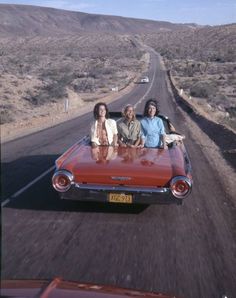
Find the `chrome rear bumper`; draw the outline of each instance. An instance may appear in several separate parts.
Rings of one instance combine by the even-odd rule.
[[[146,188],[142,187],[136,187],[104,185],[82,184],[72,184],[71,188],[67,191],[63,193],[59,193],[61,198],[64,199],[83,201],[92,202],[92,201],[97,202],[105,202],[109,203],[109,198],[108,200],[109,193],[125,194],[129,195],[130,193],[132,196],[132,204],[168,204],[173,203],[178,204],[182,204],[182,200],[174,197],[171,192],[169,188],[157,187]]]
[[[137,193],[150,193],[148,194],[157,193],[165,193],[169,192],[169,188],[164,188],[150,187],[146,188],[142,187],[137,187],[121,186],[103,185],[83,184],[74,184],[74,185],[76,189],[91,190],[106,192],[118,192]]]

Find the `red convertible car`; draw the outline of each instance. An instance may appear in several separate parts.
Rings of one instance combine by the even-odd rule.
[[[121,288],[118,287],[101,285],[80,283],[79,282],[62,280],[61,278],[55,278],[51,281],[43,280],[7,280],[1,281],[0,297],[11,298],[52,298],[128,298],[134,297],[153,298],[178,298],[175,296],[169,295],[153,292],[146,292],[137,290]]]
[[[52,181],[53,186],[60,195],[62,199],[68,199],[84,201],[96,201],[114,203],[125,203],[129,204],[140,203],[144,204],[165,203],[174,203],[181,204],[184,199],[190,194],[192,186],[191,164],[185,147],[182,138],[178,138],[179,134],[171,131],[172,125],[167,117],[158,116],[162,118],[166,131],[168,141],[169,139],[168,149],[148,148],[129,148],[106,146],[91,147],[89,136],[85,136],[82,140],[75,144],[56,160],[56,170],[53,176]],[[122,113],[110,113],[111,118],[116,119],[120,118]],[[137,115],[138,120],[142,115]]]

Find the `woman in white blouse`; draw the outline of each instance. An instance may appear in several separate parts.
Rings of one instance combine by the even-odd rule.
[[[102,102],[98,102],[94,107],[93,111],[95,120],[92,124],[91,129],[91,143],[92,147],[95,147],[100,145],[107,146],[118,146],[117,141],[117,135],[118,133],[117,128],[116,121],[112,119],[109,119],[109,113],[108,108],[106,104]]]

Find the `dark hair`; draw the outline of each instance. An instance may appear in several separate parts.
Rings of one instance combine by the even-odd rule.
[[[148,116],[148,109],[150,105],[152,105],[156,107],[156,111],[155,115],[156,117],[159,113],[159,105],[157,100],[150,98],[152,99],[147,100],[147,101],[144,108],[143,116]]]
[[[104,106],[106,110],[106,113],[105,118],[108,119],[109,117],[109,113],[108,108],[106,104],[107,103],[100,102],[98,103],[94,106],[93,115],[94,113],[94,118],[97,120],[99,117],[99,108],[100,106]]]

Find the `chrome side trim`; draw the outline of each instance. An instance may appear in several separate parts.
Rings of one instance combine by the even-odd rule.
[[[117,180],[122,181],[129,180],[133,179],[131,177],[119,176],[111,176],[112,181],[113,180]]]
[[[147,188],[137,187],[121,186],[103,185],[85,184],[81,184],[75,183],[74,186],[79,189],[87,190],[91,190],[101,192],[112,191],[123,192],[142,193],[166,193],[170,191],[170,189],[169,188],[157,187],[151,187]]]
[[[90,138],[89,139],[89,135],[87,135],[83,137],[78,141],[69,147],[63,154],[58,157],[55,161],[56,170],[60,170],[59,169],[57,166],[57,161],[65,156],[69,151],[70,153],[70,154],[76,149],[75,147],[76,145],[80,145],[82,143],[86,141],[88,142]],[[70,151],[73,147],[73,150],[70,152]]]

